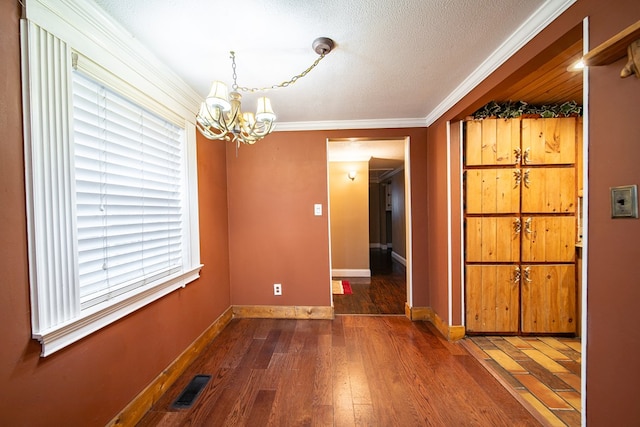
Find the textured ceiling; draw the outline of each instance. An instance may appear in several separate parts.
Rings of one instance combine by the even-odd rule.
[[[539,8],[556,8],[567,1],[553,0],[334,0],[312,1],[290,0],[239,0],[235,2],[214,0],[95,0],[98,4],[204,97],[213,79],[232,83],[229,50],[236,51],[239,86],[260,87],[283,82],[307,68],[318,57],[311,48],[312,41],[319,36],[332,37],[338,46],[311,73],[290,87],[269,92],[279,123],[400,119],[425,119],[438,106]],[[243,105],[253,105],[254,94],[245,94]]]
[[[379,127],[379,121],[394,127],[399,123],[421,127],[449,101],[447,97],[465,87],[507,47],[526,40],[527,25],[568,6],[572,0],[329,0],[314,1],[292,0],[238,0],[234,2],[215,0],[94,0],[110,15],[204,98],[213,80],[222,80],[231,86],[232,74],[229,51],[236,51],[238,85],[249,87],[263,87],[281,83],[306,69],[317,57],[310,44],[319,36],[331,37],[337,46],[312,72],[289,87],[268,92],[277,115],[276,129],[306,129],[336,127]],[[566,73],[567,65],[581,56],[581,28],[574,32],[515,74],[480,102],[515,100],[543,103],[582,99],[582,73]],[[339,140],[329,143],[329,160],[370,157],[371,179],[377,181],[404,164],[404,140]],[[258,94],[243,92],[243,109],[251,111]]]

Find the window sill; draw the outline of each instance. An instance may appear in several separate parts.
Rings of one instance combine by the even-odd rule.
[[[89,309],[80,317],[70,322],[33,335],[34,339],[40,341],[42,348],[41,356],[46,357],[73,343],[145,306],[199,278],[199,274],[202,264],[189,270],[165,279],[161,282],[144,288],[134,294],[123,295],[120,299],[110,300],[108,306],[104,304],[98,305]]]

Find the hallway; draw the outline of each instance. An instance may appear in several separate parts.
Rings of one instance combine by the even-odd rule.
[[[404,315],[406,296],[406,268],[391,257],[391,250],[371,249],[370,256],[371,278],[339,278],[348,281],[351,286],[353,293],[348,295],[333,295],[334,311],[336,315],[344,314],[395,315]]]

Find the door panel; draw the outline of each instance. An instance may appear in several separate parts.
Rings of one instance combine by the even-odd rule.
[[[552,167],[546,168],[529,168],[523,170],[522,179],[522,213],[574,213],[576,200],[575,191],[575,167],[566,168]]]
[[[466,122],[465,163],[468,166],[491,165],[514,165],[519,162],[519,158],[516,153],[520,151],[520,119],[485,119]]]
[[[575,262],[575,243],[576,225],[574,216],[546,216],[542,217],[522,217],[522,262]]]
[[[468,217],[466,227],[466,260],[469,262],[483,262],[487,263],[498,262],[518,262],[520,258],[520,231],[521,229],[520,218],[516,217]]]
[[[537,119],[522,119],[522,139],[523,165],[566,164],[575,164],[576,137],[576,118],[539,118]]]
[[[522,273],[522,302],[521,306],[522,314],[522,333],[576,333],[576,287],[575,266],[568,264],[562,265],[558,264],[554,265],[546,265],[537,265],[523,266]]]
[[[466,265],[466,329],[470,332],[518,332],[519,279],[519,275],[516,265]]]
[[[519,212],[520,197],[519,182],[516,176],[520,171],[515,168],[505,168],[501,169],[475,169],[466,171],[466,207],[467,213],[515,213]]]

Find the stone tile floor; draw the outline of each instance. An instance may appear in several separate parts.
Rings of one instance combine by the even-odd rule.
[[[490,336],[475,336],[464,338],[463,343],[468,350],[488,368],[501,383],[533,413],[545,425],[565,427],[581,426],[581,343],[579,338],[544,337]]]

